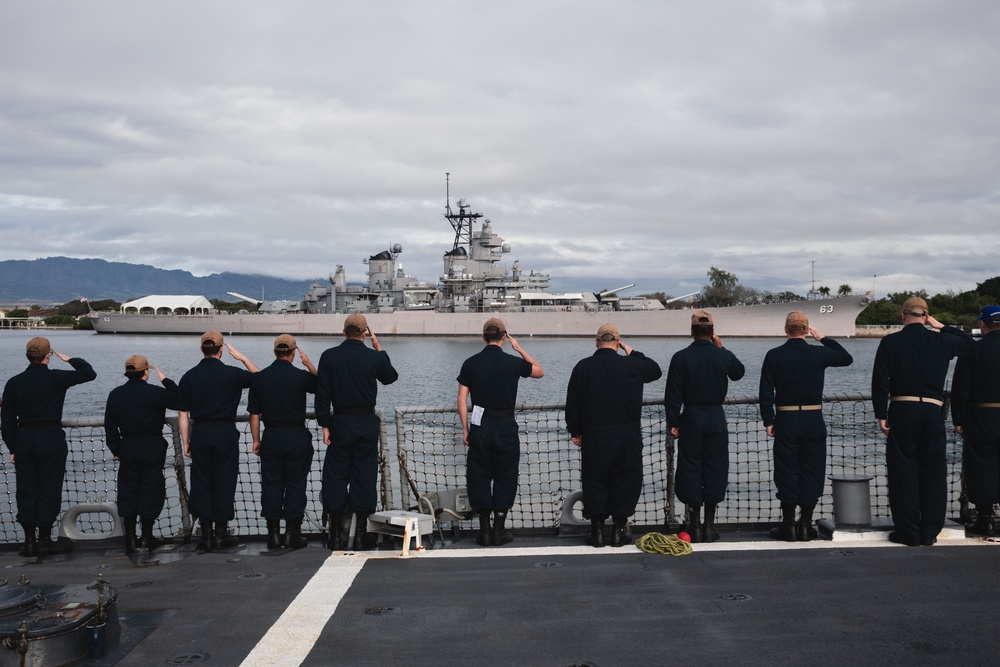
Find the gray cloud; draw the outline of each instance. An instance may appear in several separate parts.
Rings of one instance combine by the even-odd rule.
[[[262,272],[295,279],[326,276],[343,263],[351,280],[363,277],[362,258],[401,242],[406,272],[434,282],[452,237],[444,211],[444,171],[452,174],[452,199],[467,198],[513,246],[510,262],[557,274],[556,289],[595,289],[636,281],[639,289],[683,293],[699,287],[712,264],[736,273],[744,283],[775,291],[808,289],[814,260],[818,285],[962,291],[997,273],[999,200],[997,48],[1000,9],[990,2],[741,0],[697,3],[513,2],[481,7],[458,2],[385,2],[345,7],[306,2],[141,4],[118,0],[92,3],[3,3],[0,13],[0,260],[60,255],[138,262],[204,274],[221,271]]]

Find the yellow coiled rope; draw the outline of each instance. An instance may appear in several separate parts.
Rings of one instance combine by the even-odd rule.
[[[666,535],[656,532],[652,532],[645,534],[636,541],[635,545],[645,552],[656,554],[666,554],[674,556],[680,556],[687,555],[693,552],[691,544],[681,539],[676,535]]]

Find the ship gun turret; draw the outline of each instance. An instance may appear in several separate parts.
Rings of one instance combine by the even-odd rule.
[[[594,293],[595,298],[597,299],[598,303],[601,303],[604,298],[609,296],[614,295],[618,292],[635,287],[635,282],[618,288],[603,291],[599,293]]]

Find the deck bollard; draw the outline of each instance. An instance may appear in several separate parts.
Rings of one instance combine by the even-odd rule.
[[[873,476],[844,474],[828,476],[832,483],[834,523],[837,527],[871,527],[871,503],[869,483]]]
[[[106,623],[102,622],[101,623],[86,626],[86,637],[88,652],[88,656],[93,659],[104,658],[106,649]]]

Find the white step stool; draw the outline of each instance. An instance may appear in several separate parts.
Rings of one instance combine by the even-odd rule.
[[[421,543],[421,536],[433,534],[434,518],[428,514],[398,510],[387,510],[369,515],[367,525],[367,531],[380,534],[403,537],[403,551],[401,556],[409,557],[409,546],[411,538],[415,539],[415,549],[420,552],[424,549]]]

